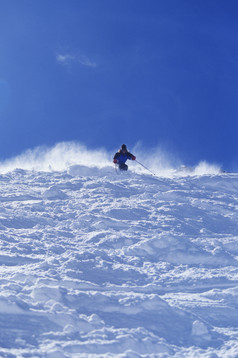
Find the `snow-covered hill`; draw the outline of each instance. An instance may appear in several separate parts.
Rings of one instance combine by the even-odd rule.
[[[6,357],[152,357],[238,357],[238,174],[226,174],[178,176],[169,178],[130,172],[118,175],[110,168],[103,170],[74,165],[67,171],[54,171],[48,172],[18,169],[0,175],[0,231],[1,235],[0,272],[0,357]]]

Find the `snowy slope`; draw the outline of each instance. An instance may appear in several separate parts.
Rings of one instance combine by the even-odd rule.
[[[103,170],[74,165],[67,171],[57,171],[47,172],[17,169],[0,175],[0,231],[1,235],[0,270],[0,357],[223,357],[234,357],[238,356],[238,174],[161,177],[130,172],[118,175],[110,168]]]

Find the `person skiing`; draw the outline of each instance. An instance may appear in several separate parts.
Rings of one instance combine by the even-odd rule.
[[[122,170],[126,171],[128,168],[128,166],[124,163],[128,160],[126,159],[132,160],[136,160],[136,158],[134,155],[127,151],[127,148],[125,144],[122,144],[122,145],[119,151],[114,155],[113,162],[114,163],[119,166],[119,169]]]

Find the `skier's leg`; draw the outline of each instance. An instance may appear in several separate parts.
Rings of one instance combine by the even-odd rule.
[[[126,164],[122,163],[119,164],[119,169],[122,170],[126,171],[128,168],[128,166]]]

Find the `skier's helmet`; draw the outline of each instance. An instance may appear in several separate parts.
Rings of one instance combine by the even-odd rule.
[[[121,147],[122,151],[126,151],[127,149],[126,145],[124,144],[123,143]]]

